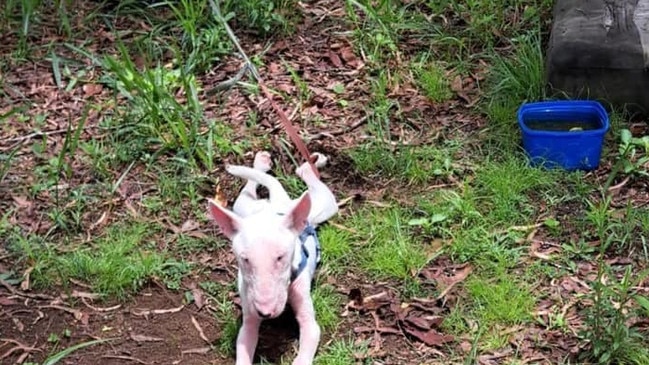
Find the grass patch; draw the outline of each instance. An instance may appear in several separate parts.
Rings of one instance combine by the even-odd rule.
[[[472,276],[466,283],[466,288],[472,299],[473,303],[472,311],[482,325],[489,327],[496,324],[509,325],[516,325],[530,320],[535,301],[531,292],[520,283],[512,276],[503,271],[491,277]]]
[[[312,296],[317,320],[323,332],[335,331],[340,321],[338,314],[338,312],[341,302],[340,296],[335,292],[335,288],[330,285],[323,284],[321,285],[316,285],[312,291]]]
[[[363,174],[376,175],[391,178],[396,178],[406,183],[419,184],[438,178],[444,179],[454,174],[456,167],[453,160],[453,156],[459,146],[450,141],[439,147],[433,146],[401,146],[394,148],[380,142],[363,145],[351,151],[350,155],[357,170]]]
[[[360,239],[355,255],[362,268],[374,276],[383,278],[408,279],[413,277],[427,261],[426,254],[421,246],[411,238],[407,223],[409,218],[403,211],[394,208],[386,210],[374,209],[363,210],[352,217],[352,224],[361,234],[355,239]]]
[[[430,62],[425,64],[414,64],[413,69],[417,84],[431,101],[438,103],[449,100],[453,96],[448,79],[450,79],[446,71],[439,63],[434,62]]]
[[[105,296],[114,296],[122,298],[138,289],[148,281],[151,277],[162,274],[167,263],[165,257],[141,242],[150,237],[150,226],[138,223],[130,225],[119,224],[108,228],[104,236],[90,244],[79,247],[69,247],[64,250],[33,236],[29,238],[19,239],[12,245],[25,260],[28,265],[34,268],[31,275],[32,280],[35,286],[41,288],[54,284],[68,285],[70,279],[74,279],[90,284],[94,291]]]
[[[352,252],[352,239],[351,234],[347,231],[342,230],[329,225],[325,225],[319,228],[318,237],[322,247],[322,262],[327,268],[335,273],[340,273],[345,271],[347,266],[351,263],[349,256]]]
[[[480,200],[480,209],[489,222],[496,225],[510,225],[529,223],[529,219],[534,216],[538,209],[531,198],[531,194],[541,194],[547,190],[556,189],[559,176],[550,172],[535,168],[529,166],[522,154],[505,155],[498,161],[486,161],[481,169],[476,172],[474,181]]]

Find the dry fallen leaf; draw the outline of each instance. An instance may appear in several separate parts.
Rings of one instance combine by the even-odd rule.
[[[100,94],[102,92],[103,88],[101,84],[84,84],[82,88],[86,97],[88,97]]]
[[[430,346],[438,346],[449,342],[454,341],[454,337],[450,335],[445,335],[437,331],[432,329],[427,331],[422,331],[414,327],[410,326],[404,326],[404,331],[410,335],[416,338],[422,342]]]
[[[328,57],[332,63],[336,68],[343,68],[343,66],[342,62],[340,58],[336,53],[332,51],[328,51],[327,54]]]
[[[19,196],[12,196],[13,199],[17,206],[17,207],[22,208],[29,208],[32,206],[32,202],[25,197]]]
[[[457,93],[462,91],[463,89],[463,81],[461,76],[460,75],[456,75],[453,80],[450,86],[451,90]]]
[[[219,205],[223,207],[227,206],[227,199],[221,189],[220,185],[217,185],[215,189],[214,201]]]
[[[193,220],[189,219],[190,220],[185,221],[181,227],[180,230],[181,233],[184,233],[196,230],[197,229],[200,227],[200,224],[197,222]]]

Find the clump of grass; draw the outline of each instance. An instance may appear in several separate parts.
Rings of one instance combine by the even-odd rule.
[[[35,287],[43,287],[54,284],[67,284],[71,278],[88,283],[96,292],[106,296],[116,296],[122,298],[138,289],[152,277],[160,275],[163,271],[166,262],[165,257],[154,250],[146,250],[142,244],[150,232],[150,227],[143,224],[133,224],[131,225],[117,225],[109,228],[105,236],[87,246],[71,249],[61,252],[59,248],[45,242],[39,237],[22,238],[14,237],[15,241],[13,247],[24,257],[28,260],[27,264],[34,267],[31,277]]]
[[[531,167],[521,153],[504,157],[499,161],[486,161],[483,167],[477,171],[474,180],[478,193],[482,197],[481,210],[490,222],[496,225],[511,225],[527,223],[538,209],[534,204],[531,195],[540,193],[546,190],[556,188],[557,174]]]
[[[405,216],[403,211],[396,209],[382,210],[378,209],[364,211],[357,214],[352,218],[353,224],[362,235],[363,245],[358,248],[356,256],[360,263],[361,267],[377,277],[387,278],[406,279],[413,277],[427,261],[426,255],[422,248],[410,236],[409,228],[407,224],[409,217]]]
[[[492,59],[492,66],[488,81],[489,87],[488,95],[491,99],[500,100],[507,100],[518,103],[530,101],[542,100],[545,96],[545,83],[544,74],[545,64],[540,37],[536,34],[520,36],[515,44],[515,53],[507,57],[499,54],[495,54]]]
[[[226,34],[225,29],[219,21],[212,16],[207,0],[180,0],[176,2],[165,2],[164,4],[169,6],[176,18],[175,22],[183,32],[180,38],[180,43],[186,66],[188,70],[194,70],[198,72],[202,72],[211,67],[224,56],[230,53],[232,46],[229,41]]]
[[[518,133],[516,118],[516,113],[520,105],[525,102],[542,100],[546,99],[544,70],[545,66],[540,37],[535,34],[518,37],[514,47],[515,51],[510,55],[502,55],[494,52],[491,57],[491,67],[486,84],[485,113],[489,119],[492,130],[490,138],[502,146],[504,150],[512,151],[517,149]]]
[[[469,278],[466,284],[467,289],[473,302],[472,312],[478,319],[481,324],[488,327],[495,324],[510,325],[516,325],[530,320],[535,301],[531,292],[514,278],[503,270],[497,270],[496,274],[487,278],[479,276],[473,276]]]
[[[206,291],[208,295],[212,296],[214,300],[216,309],[215,316],[220,326],[221,330],[220,337],[218,341],[218,351],[228,356],[234,355],[236,339],[239,331],[240,323],[239,318],[235,315],[237,312],[232,301],[229,297],[229,292],[237,288],[220,285],[214,282],[204,282],[199,284],[202,289]]]
[[[352,364],[356,362],[357,355],[361,355],[367,351],[367,344],[363,343],[359,343],[350,338],[351,339],[339,339],[332,342],[317,355],[314,363],[318,365],[345,365]]]
[[[399,7],[396,3],[390,0],[383,0],[376,2],[372,2],[365,0],[346,0],[346,5],[347,15],[350,20],[355,26],[355,36],[362,53],[366,55],[369,60],[375,64],[380,64],[380,62],[398,53],[397,39],[399,31],[405,27],[408,22],[404,22],[404,9]]]
[[[545,87],[545,63],[540,38],[536,33],[519,37],[515,43],[515,52],[509,56],[494,53],[491,58],[492,66],[487,78],[486,105],[486,112],[496,133],[501,133],[501,139],[505,142],[518,139],[511,137],[515,133],[516,119],[516,111],[523,102],[544,100],[546,96]]]
[[[164,153],[175,153],[174,159],[184,164],[201,165],[209,170],[213,170],[215,161],[220,156],[231,153],[240,154],[247,146],[247,142],[232,142],[232,129],[226,125],[213,120],[205,122],[201,104],[198,98],[200,87],[195,76],[184,67],[170,68],[160,65],[140,72],[135,65],[125,47],[120,47],[121,54],[119,58],[109,56],[105,58],[104,67],[108,73],[103,77],[105,82],[130,101],[129,109],[120,109],[120,117],[112,120],[114,131],[110,137],[122,145],[117,155],[125,162],[140,159],[152,159]],[[187,99],[181,103],[177,97],[180,93]]]
[[[453,96],[446,71],[439,63],[434,62],[430,62],[426,64],[415,65],[413,68],[414,70],[414,74],[417,83],[427,97],[434,102],[439,103],[449,100]]]

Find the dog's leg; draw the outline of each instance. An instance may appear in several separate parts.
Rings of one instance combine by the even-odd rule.
[[[257,181],[249,179],[247,181],[233,205],[233,211],[242,216],[247,216],[253,213],[260,208],[254,203],[258,199],[257,194],[257,188],[259,184]],[[265,173],[270,170],[272,166],[272,162],[270,153],[265,151],[261,151],[256,153],[253,164],[253,168]]]
[[[312,299],[310,293],[311,275],[302,275],[291,284],[289,298],[290,304],[296,316],[297,321],[299,325],[299,346],[298,353],[292,364],[295,365],[308,365],[312,364],[319,344],[321,331],[319,326],[315,318],[315,312]]]
[[[312,199],[312,207],[309,216],[309,222],[315,226],[327,220],[337,213],[338,207],[335,196],[329,188],[315,174],[309,163],[305,163],[296,169],[296,174],[304,181],[308,188]],[[312,156],[318,157],[314,165],[318,168],[325,166],[327,160],[325,156],[315,152]]]
[[[237,284],[240,295],[243,321],[242,319],[242,325],[238,333],[236,344],[236,365],[252,365],[253,360],[258,340],[259,329],[262,319],[252,311],[252,307],[246,295],[246,292],[243,281],[241,271],[239,271],[237,277]]]
[[[254,314],[244,312],[243,317],[243,324],[239,331],[236,344],[236,365],[251,365],[253,361],[254,355],[258,340],[259,329],[261,321],[259,317]]]

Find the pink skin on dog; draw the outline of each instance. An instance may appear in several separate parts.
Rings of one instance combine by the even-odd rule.
[[[251,364],[257,343],[259,327],[262,319],[278,317],[288,302],[294,310],[300,329],[299,350],[293,365],[307,365],[313,362],[320,338],[320,329],[317,323],[310,293],[312,280],[317,263],[316,241],[314,237],[307,237],[303,242],[299,237],[308,223],[314,227],[336,214],[338,209],[335,197],[328,187],[317,178],[307,162],[295,171],[308,186],[308,191],[296,200],[291,200],[278,181],[266,173],[271,167],[270,155],[266,152],[259,152],[255,157],[254,168],[242,166],[227,166],[227,172],[248,180],[235,202],[233,211],[223,208],[213,201],[209,200],[209,212],[225,236],[231,240],[239,268],[238,283],[243,315],[243,324],[238,335],[236,349],[236,361],[238,365]],[[256,190],[258,183],[267,186],[270,196],[268,200],[257,199]],[[327,162],[323,155],[318,155],[316,166],[321,167]],[[297,271],[303,259],[307,260],[302,271]],[[292,274],[298,275],[291,281]],[[308,254],[305,259],[303,251]]]

